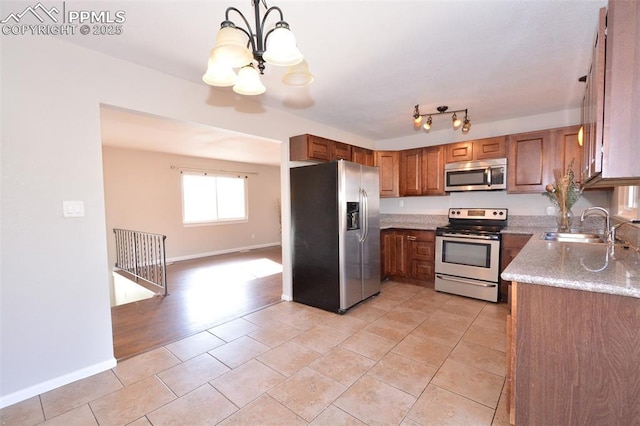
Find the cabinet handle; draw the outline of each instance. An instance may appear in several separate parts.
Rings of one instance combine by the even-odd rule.
[[[408,234],[406,238],[409,240],[410,240],[414,241],[417,240],[417,237],[409,235]]]

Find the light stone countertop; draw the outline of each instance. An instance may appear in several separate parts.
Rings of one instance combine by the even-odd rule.
[[[586,291],[619,295],[640,298],[640,253],[632,248],[626,249],[620,244],[611,247],[605,244],[554,242],[541,240],[535,233],[519,254],[502,273],[501,277],[506,280]]]

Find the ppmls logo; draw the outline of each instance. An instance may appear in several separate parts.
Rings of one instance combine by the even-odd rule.
[[[123,31],[122,25],[126,20],[125,11],[93,10],[67,10],[65,1],[48,8],[39,1],[37,4],[28,6],[22,11],[10,13],[0,21],[3,35],[73,35],[77,33],[84,35],[120,35]]]

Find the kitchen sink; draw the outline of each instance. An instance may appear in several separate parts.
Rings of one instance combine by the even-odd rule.
[[[556,232],[544,232],[541,237],[541,239],[549,241],[567,242],[588,243],[603,243],[605,242],[600,235],[592,233],[578,233]]]

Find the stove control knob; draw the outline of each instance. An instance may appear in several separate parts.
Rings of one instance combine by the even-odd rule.
[[[498,214],[496,211],[493,211],[493,214],[494,216]]]
[[[505,213],[501,211],[500,213],[499,211],[499,215],[503,216],[504,214]]]

